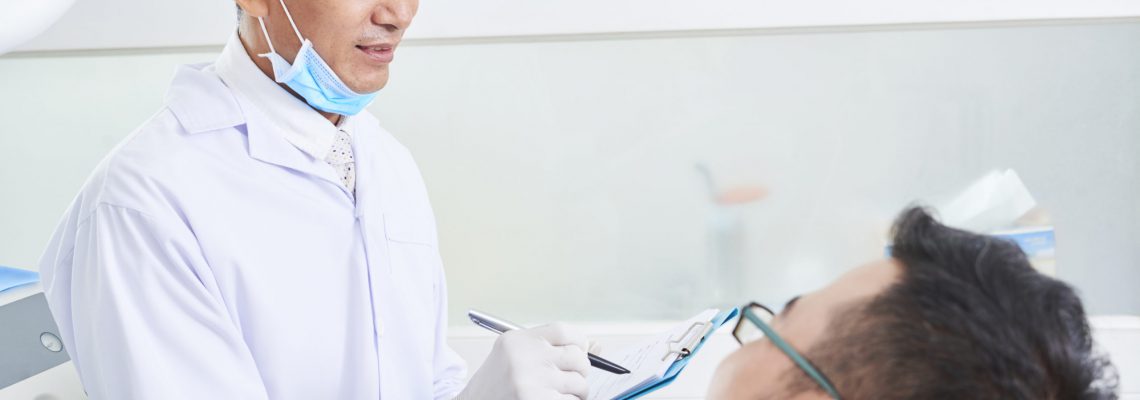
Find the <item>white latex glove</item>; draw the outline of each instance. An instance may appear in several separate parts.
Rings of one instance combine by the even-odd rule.
[[[587,400],[589,393],[589,388],[585,377],[590,367],[586,349],[589,345],[585,336],[565,324],[556,323],[529,329],[508,331],[499,337],[486,361],[471,378],[466,388],[457,396],[458,400]]]

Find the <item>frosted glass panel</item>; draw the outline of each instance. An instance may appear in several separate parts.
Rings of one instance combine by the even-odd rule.
[[[407,46],[401,49],[390,85],[371,109],[417,156],[437,214],[450,287],[453,324],[464,324],[463,310],[475,306],[522,321],[682,318],[715,301],[714,291],[731,281],[741,288],[730,298],[778,302],[827,282],[845,270],[882,254],[883,236],[894,214],[910,202],[953,193],[992,168],[1016,168],[1057,226],[1057,274],[1082,289],[1092,313],[1140,313],[1140,140],[1140,23],[1033,27]],[[63,209],[100,156],[158,108],[175,63],[212,60],[210,53],[0,59],[0,150],[0,263],[32,267]],[[764,199],[724,210],[714,207],[697,164],[706,165],[719,189],[760,186],[769,192]],[[740,269],[726,276],[713,266],[728,265]]]

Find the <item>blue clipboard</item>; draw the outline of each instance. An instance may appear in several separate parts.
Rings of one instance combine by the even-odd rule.
[[[647,394],[662,388],[672,383],[681,372],[688,364],[693,357],[703,346],[705,342],[712,334],[716,330],[732,319],[736,318],[739,313],[739,309],[734,308],[729,310],[723,311],[715,316],[710,321],[711,328],[700,339],[694,347],[689,350],[687,354],[682,354],[677,361],[672,364],[663,377],[650,384],[638,391],[619,398],[617,400],[630,400],[639,398]]]

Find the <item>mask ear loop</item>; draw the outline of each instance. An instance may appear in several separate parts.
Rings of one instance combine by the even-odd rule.
[[[279,0],[282,7],[299,42],[303,44],[304,41],[288,9],[283,0]],[[271,53],[276,53],[275,49],[273,45],[264,22],[263,17],[258,17],[259,24],[268,44]]]
[[[288,9],[283,0],[279,0],[288,19],[299,41],[299,42],[303,43],[304,41],[297,27],[294,22]]]
[[[262,17],[258,17],[259,24],[268,44],[271,53],[276,53],[275,49],[269,36],[264,22]]]

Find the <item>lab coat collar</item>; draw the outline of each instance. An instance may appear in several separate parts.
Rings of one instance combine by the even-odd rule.
[[[335,126],[327,119],[302,100],[294,96],[262,71],[253,61],[254,56],[247,51],[236,31],[230,37],[215,64],[217,74],[234,93],[236,97],[247,100],[279,128],[277,132],[285,137],[289,142],[316,159],[325,159],[331,151],[339,126]],[[342,126],[352,116],[342,116],[340,120]]]
[[[235,97],[211,72],[209,63],[178,66],[173,82],[165,97],[167,106],[187,132],[193,134],[229,128],[240,125],[246,121]]]
[[[248,152],[252,158],[327,180],[345,191],[347,200],[352,201],[332,168],[322,160],[313,158],[297,148],[275,130],[280,129],[246,99],[236,96],[216,74],[211,63],[179,66],[166,97],[167,106],[188,134],[200,134],[236,128],[240,131],[243,126],[248,139]],[[364,135],[354,135],[354,148],[358,147],[355,138]],[[347,124],[355,124],[350,119]]]

